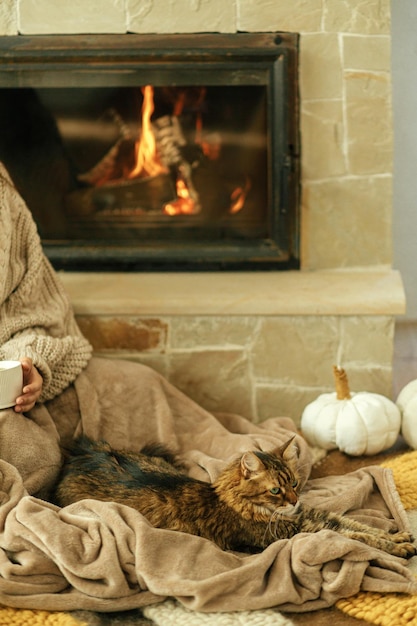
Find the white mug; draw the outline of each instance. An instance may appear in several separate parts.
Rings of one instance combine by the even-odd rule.
[[[5,360],[0,362],[0,409],[3,409],[15,406],[17,397],[22,394],[23,382],[23,373],[21,361]]]

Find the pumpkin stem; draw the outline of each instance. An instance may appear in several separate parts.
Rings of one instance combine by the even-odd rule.
[[[347,375],[344,369],[338,366],[333,366],[333,372],[335,384],[336,394],[338,400],[350,399],[351,397],[349,385]]]

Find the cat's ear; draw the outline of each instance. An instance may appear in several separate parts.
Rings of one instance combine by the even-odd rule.
[[[253,452],[250,451],[243,454],[240,465],[242,473],[244,478],[248,479],[252,476],[257,474],[265,469],[263,464],[260,458]]]
[[[292,437],[279,448],[276,450],[276,454],[285,460],[290,461],[296,458],[298,453],[298,448],[294,441],[295,435]]]

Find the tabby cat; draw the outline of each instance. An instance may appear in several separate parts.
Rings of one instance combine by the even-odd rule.
[[[417,551],[410,535],[405,532],[390,534],[337,514],[309,507],[298,501],[299,486],[295,465],[293,438],[273,453],[249,450],[229,465],[212,484],[189,477],[170,452],[160,445],[147,446],[139,453],[113,450],[107,442],[94,442],[83,436],[75,442],[64,464],[53,500],[62,507],[85,498],[123,503],[139,511],[156,527],[186,532],[210,539],[224,549],[255,551],[261,550],[276,540],[290,537],[300,532],[315,532],[327,528],[397,556],[411,558]]]

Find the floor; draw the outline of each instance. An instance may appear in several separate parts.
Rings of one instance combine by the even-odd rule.
[[[396,400],[400,391],[406,384],[412,380],[417,379],[417,321],[397,321],[395,330],[394,347],[393,372],[393,400]]]

